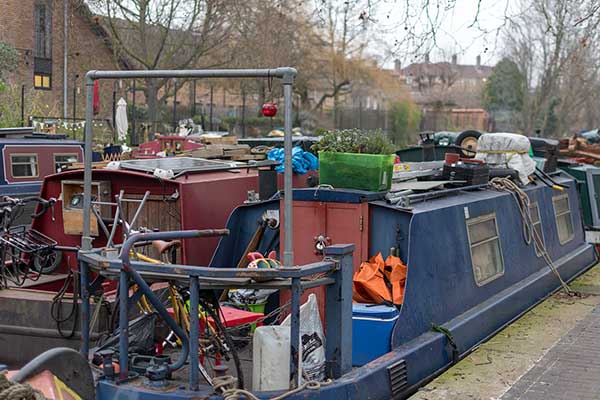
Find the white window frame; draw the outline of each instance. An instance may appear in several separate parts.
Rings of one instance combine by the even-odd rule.
[[[10,156],[10,165],[12,178],[16,179],[27,178],[35,178],[39,177],[39,164],[38,155],[34,153],[11,153]],[[15,164],[14,157],[34,157],[35,161],[35,167],[36,175],[22,175],[16,176],[14,173],[14,165],[31,165],[31,163],[27,163],[19,162]]]
[[[79,160],[79,157],[77,153],[57,153],[53,154],[54,167],[54,171],[57,172],[58,172],[57,167],[58,162],[57,161],[57,156],[62,157],[73,157],[77,160]],[[69,164],[68,162],[60,162],[60,164],[64,165]]]
[[[478,287],[481,287],[491,282],[504,275],[505,269],[502,249],[498,227],[496,213],[494,212],[488,214],[484,214],[477,217],[466,220],[466,226],[469,248],[469,252],[471,260],[471,266],[473,273],[473,277],[475,282]],[[501,270],[495,274],[480,281],[477,279],[473,263],[473,247],[481,245],[492,241],[497,241],[500,256]],[[470,235],[469,226],[488,221],[493,219],[495,227],[495,236],[476,243],[473,243]]]
[[[564,245],[574,239],[575,233],[575,227],[572,213],[570,205],[570,199],[568,193],[564,193],[556,196],[553,196],[552,199],[554,214],[555,223],[557,230],[557,234],[560,245]],[[561,241],[559,234],[558,217],[562,216],[568,214],[571,221],[571,233],[568,237]],[[565,198],[567,199],[567,211],[557,214],[556,206],[556,202]]]
[[[532,236],[532,240],[534,241],[534,245],[535,253],[538,258],[543,256],[543,252],[542,249],[538,249],[538,247],[536,243],[535,244],[535,239],[533,235],[535,234],[535,227],[536,225],[540,225],[540,229],[542,244],[545,248],[545,237],[544,232],[539,205],[539,202],[535,201],[535,202],[530,203],[530,210],[529,210],[531,213],[531,207],[535,206],[535,208],[537,211],[538,222],[533,224],[532,229],[533,229]]]

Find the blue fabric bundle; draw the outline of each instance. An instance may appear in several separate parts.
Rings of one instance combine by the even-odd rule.
[[[310,170],[318,170],[318,158],[310,152],[305,152],[301,147],[297,146],[292,148],[292,169],[294,173],[301,175],[306,174]],[[275,168],[276,172],[283,173],[284,171],[284,148],[273,148],[268,154],[268,159],[280,162],[280,165]]]

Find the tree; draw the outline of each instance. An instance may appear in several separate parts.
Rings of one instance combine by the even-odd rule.
[[[513,61],[507,58],[502,58],[497,64],[486,82],[483,95],[485,108],[489,111],[503,110],[520,112],[522,110],[526,86],[525,78],[519,69],[518,65]]]
[[[224,45],[231,28],[235,0],[90,0],[96,12],[101,15],[100,20],[108,29],[115,51],[119,57],[125,59],[132,68],[149,70],[164,69],[184,69],[194,67],[210,67],[221,63],[222,59],[214,57]],[[160,105],[173,94],[174,88],[173,81],[166,79],[145,79],[143,88],[150,118],[157,120]],[[178,82],[176,86],[180,87],[185,82]]]
[[[598,85],[598,73],[600,69],[600,51],[593,45],[600,37],[598,26],[600,22],[600,13],[593,12],[598,1],[590,0],[575,2],[567,0],[534,0],[530,3],[523,3],[521,14],[510,23],[505,35],[508,57],[516,63],[525,78],[526,86],[523,92],[523,104],[521,116],[521,129],[526,133],[531,133],[538,129],[549,135],[556,135],[580,128],[587,122],[584,113],[591,99],[595,98]]]
[[[420,125],[421,115],[419,107],[411,101],[407,100],[401,100],[393,103],[389,111],[390,123],[390,136],[395,145],[404,146],[412,142],[414,138],[411,138],[410,135],[418,131]]]
[[[318,110],[328,98],[333,98],[334,121],[336,121],[336,113],[340,103],[340,97],[351,92],[352,82],[366,76],[362,63],[368,38],[367,34],[369,27],[369,13],[373,6],[371,1],[324,0],[319,3],[315,14],[317,19],[316,23],[317,29],[310,39],[316,52],[314,56],[315,63],[319,68],[320,73],[324,78],[327,88],[313,108]]]
[[[13,47],[6,43],[0,41],[0,91],[4,86],[3,80],[8,73],[12,72],[16,70],[18,65],[19,55],[17,51]]]

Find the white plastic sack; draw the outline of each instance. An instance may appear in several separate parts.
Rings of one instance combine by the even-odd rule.
[[[526,136],[510,133],[485,133],[478,139],[476,159],[484,160],[490,167],[498,167],[515,169],[519,174],[519,179],[524,186],[529,183],[528,176],[534,173],[536,164],[531,158],[528,153],[531,145],[529,140]]]
[[[306,377],[308,380],[325,381],[325,339],[322,326],[316,296],[310,293],[307,302],[300,306],[300,331],[302,364],[302,378]],[[280,326],[291,326],[291,317],[288,315]]]

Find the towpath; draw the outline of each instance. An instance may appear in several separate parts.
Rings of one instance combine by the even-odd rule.
[[[549,298],[495,336],[452,368],[415,394],[410,400],[490,399],[511,400],[600,399],[600,264],[570,284],[573,289],[583,294],[581,298],[569,297],[559,292]]]

